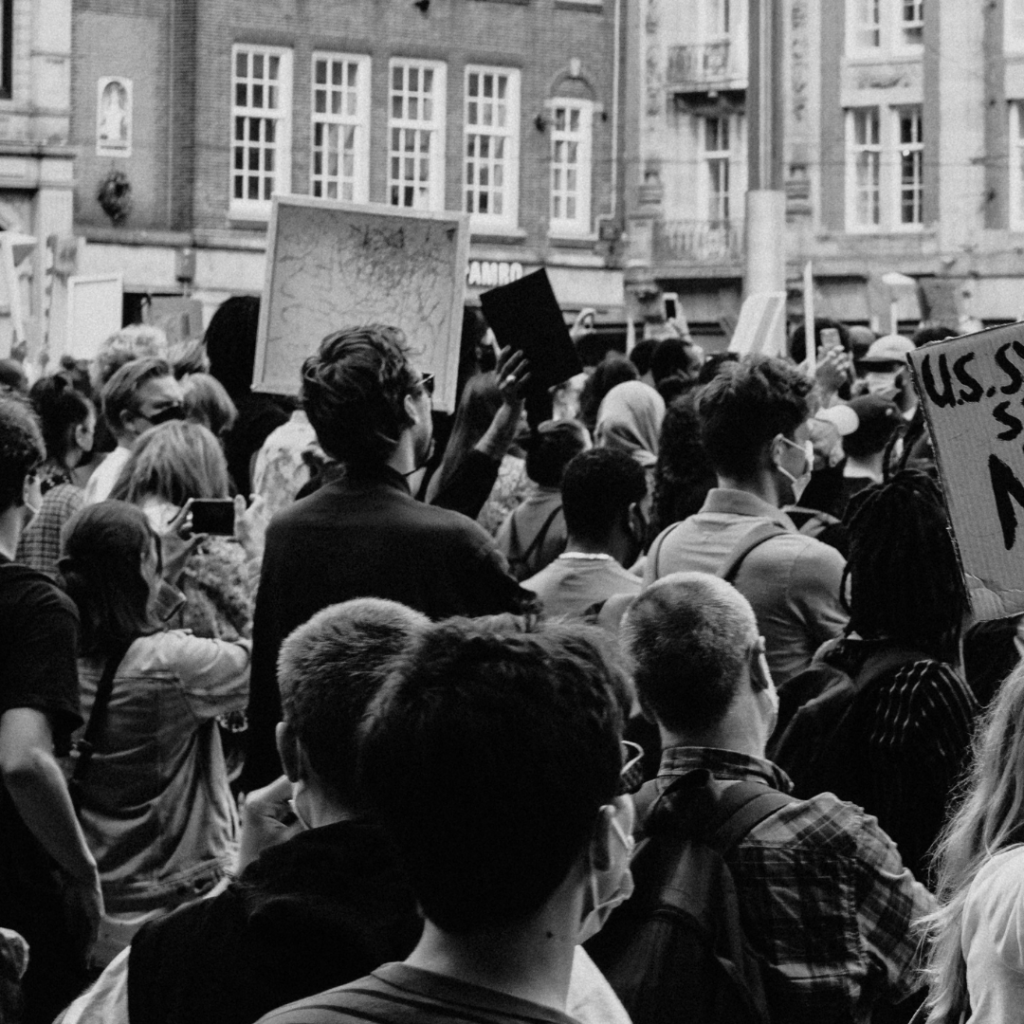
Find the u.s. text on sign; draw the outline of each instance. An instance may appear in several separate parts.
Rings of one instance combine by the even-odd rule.
[[[1024,613],[1024,322],[924,346],[909,356],[915,384],[929,424],[956,545],[976,617],[984,620]]]

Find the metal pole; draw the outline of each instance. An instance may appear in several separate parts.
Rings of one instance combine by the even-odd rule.
[[[749,0],[749,64],[748,83],[749,105],[748,188],[746,200],[745,297],[758,292],[784,292],[786,288],[785,237],[785,194],[783,190],[783,124],[784,108],[783,85],[783,0]],[[785,327],[780,319],[779,337],[774,340],[774,351],[785,352]]]

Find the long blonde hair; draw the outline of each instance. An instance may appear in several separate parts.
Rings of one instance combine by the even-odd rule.
[[[931,937],[931,949],[927,971],[931,986],[927,1002],[929,1024],[956,1024],[968,1003],[965,963],[961,949],[961,928],[968,891],[979,870],[997,853],[1024,840],[1024,662],[1020,663],[1004,683],[978,727],[975,738],[973,763],[955,813],[950,817],[940,837],[936,852],[937,894],[941,908],[922,922]]]

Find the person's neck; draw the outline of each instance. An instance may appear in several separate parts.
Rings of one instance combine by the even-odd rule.
[[[402,433],[398,444],[385,464],[406,479],[417,470],[412,434],[410,430],[406,429]]]
[[[565,1012],[577,936],[577,926],[566,927],[568,921],[578,922],[580,903],[576,900],[570,905],[577,908],[575,917],[559,912],[549,903],[525,923],[464,935],[442,931],[427,919],[419,944],[405,961],[408,965]]]
[[[884,453],[880,452],[865,459],[848,456],[843,473],[844,478],[866,478],[876,482],[882,482],[883,476],[882,466]]]
[[[735,478],[722,475],[717,476],[717,487],[747,492],[759,498],[777,508],[781,507],[781,498],[777,483],[772,473],[764,470],[746,478]]]
[[[23,527],[23,516],[20,507],[11,506],[0,515],[0,554],[11,560],[15,559]]]
[[[565,547],[566,553],[593,555],[608,555],[615,558],[610,540],[596,542],[570,536]]]
[[[745,702],[739,706],[733,707],[720,722],[709,728],[701,730],[672,730],[659,722],[662,749],[673,747],[708,747],[736,752],[747,756],[764,759],[768,737],[764,735],[764,729],[753,709]]]

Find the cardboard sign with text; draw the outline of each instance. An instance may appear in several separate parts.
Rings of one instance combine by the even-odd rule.
[[[976,618],[985,620],[1024,613],[1024,322],[928,345],[909,355],[916,386],[929,424],[958,554]]]

